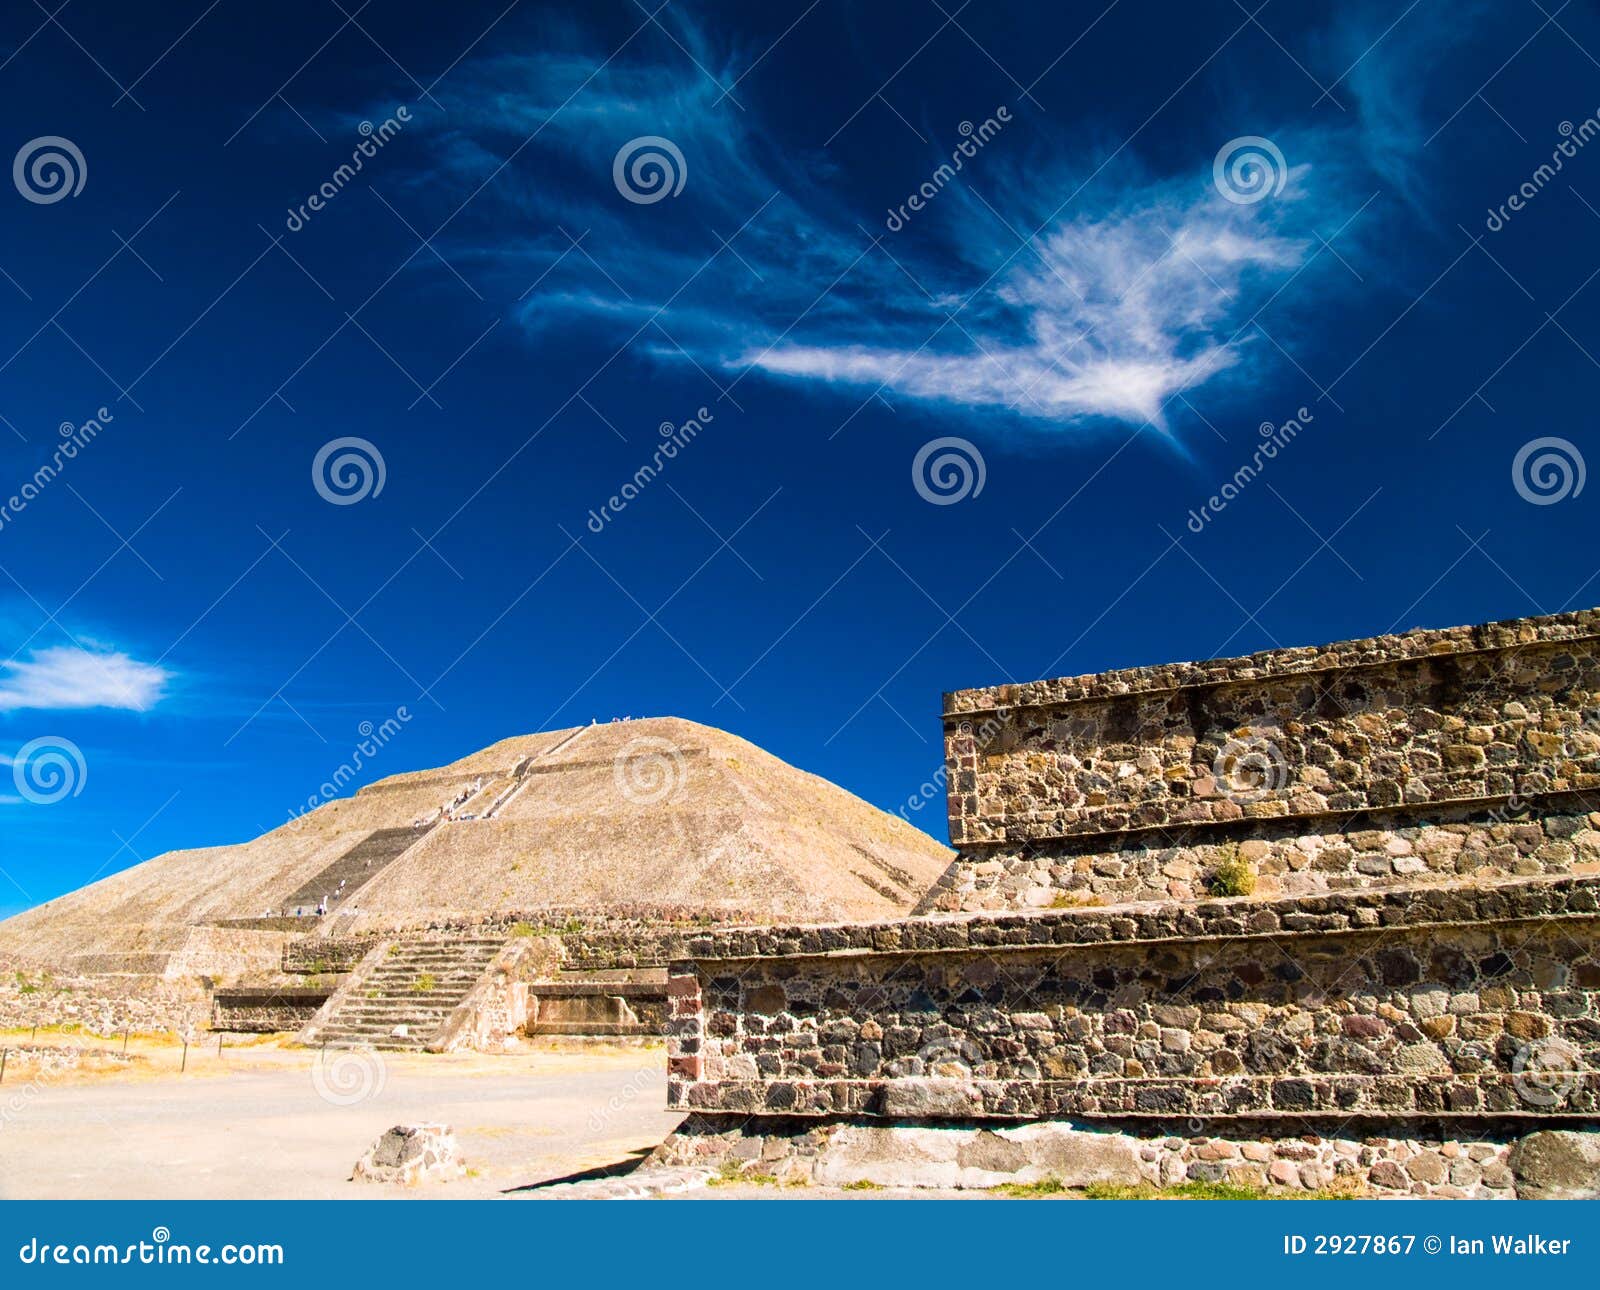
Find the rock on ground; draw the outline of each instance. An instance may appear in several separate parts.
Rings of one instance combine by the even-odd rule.
[[[453,1128],[443,1124],[396,1125],[382,1135],[355,1165],[352,1179],[359,1181],[413,1185],[426,1181],[446,1181],[461,1177],[466,1171],[461,1163]]]

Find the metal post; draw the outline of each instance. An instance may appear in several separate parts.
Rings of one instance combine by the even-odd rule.
[[[128,1045],[129,1033],[129,1026],[125,1024],[122,1051],[124,1055],[126,1054]]]
[[[220,1060],[222,1056],[224,1035],[219,1032],[218,1036],[217,1055]]]
[[[0,1083],[3,1083],[6,1060],[8,1056],[8,1049],[0,1049]]]
[[[186,1070],[188,1042],[185,1038],[183,1042],[183,1048],[182,1059],[180,1067],[180,1074]]]

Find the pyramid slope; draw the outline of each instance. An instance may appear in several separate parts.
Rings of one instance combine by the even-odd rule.
[[[194,929],[282,912],[291,895],[377,829],[411,829],[454,801],[457,817],[416,835],[416,842],[370,879],[360,873],[336,919],[298,920],[308,930],[379,931],[447,917],[469,919],[550,907],[600,911],[622,907],[763,916],[777,921],[885,918],[909,911],[948,865],[953,853],[908,824],[726,732],[677,718],[656,718],[508,738],[441,768],[391,776],[242,845],[170,852],[0,923],[0,952],[46,965],[141,950],[177,950]]]

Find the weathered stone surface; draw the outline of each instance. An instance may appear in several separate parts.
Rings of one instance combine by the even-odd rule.
[[[949,795],[951,837],[962,853],[920,910],[1046,907],[1049,893],[1110,901],[1197,898],[1229,862],[1249,865],[1261,892],[1312,892],[1351,886],[1583,871],[1600,864],[1600,836],[1588,825],[1585,792],[1600,785],[1600,610],[1579,613],[1072,678],[949,694],[945,698],[947,773],[971,787]]]
[[[933,1078],[917,1080],[889,1080],[883,1086],[882,1110],[885,1116],[910,1119],[933,1117],[940,1118],[957,1118],[982,1114],[983,1106],[978,1093],[968,1080]]]
[[[1536,1114],[1554,1119],[1600,1115],[1600,987],[1577,986],[1600,961],[1600,878],[1564,878],[1445,890],[1362,891],[1261,904],[1272,934],[1241,926],[1229,903],[902,922],[896,951],[872,951],[875,928],[739,930],[696,939],[707,957],[670,969],[697,1005],[671,1044],[669,1100],[691,1110],[812,1115],[859,1114],[906,1119],[1154,1116]],[[808,937],[835,929],[843,948],[806,953]],[[859,1041],[866,1022],[883,1038]]]
[[[355,1165],[352,1180],[379,1183],[391,1183],[411,1186],[426,1182],[443,1182],[463,1176],[465,1170],[458,1157],[458,1149],[453,1129],[443,1124],[430,1123],[415,1125],[396,1125],[383,1134]]]
[[[707,1169],[759,1159],[761,1172],[830,1186],[865,1181],[900,1187],[979,1188],[1051,1178],[1075,1189],[1096,1183],[1172,1185],[1186,1181],[1222,1181],[1296,1194],[1333,1188],[1386,1196],[1424,1196],[1485,1199],[1510,1197],[1511,1171],[1505,1164],[1516,1140],[1499,1135],[1466,1144],[1446,1138],[1350,1137],[1348,1127],[1335,1122],[1327,1135],[1286,1135],[1264,1140],[1204,1132],[1169,1137],[1140,1127],[1100,1128],[1065,1120],[986,1128],[969,1124],[915,1124],[842,1118],[821,1123],[760,1117],[732,1122],[723,1117],[694,1115],[651,1156],[652,1167]],[[1453,1166],[1447,1178],[1436,1166],[1447,1159]]]
[[[1515,1179],[1517,1194],[1524,1199],[1600,1199],[1600,1131],[1545,1130],[1530,1134],[1519,1141],[1510,1154],[1508,1164]]]
[[[1068,1124],[1041,1124],[994,1130],[968,1127],[846,1126],[831,1136],[813,1163],[812,1176],[816,1182],[830,1186],[870,1180],[885,1186],[932,1188],[990,1188],[1006,1182],[1028,1182],[1054,1178],[1073,1188],[1096,1183],[1137,1184],[1143,1178],[1136,1140],[1124,1134],[1088,1131]]]
[[[1077,1121],[1131,1136],[1146,1181],[1239,1179],[1306,1191],[1349,1180],[1387,1195],[1509,1195],[1510,1125],[1587,1126],[1600,1119],[1600,637],[1600,610],[1585,613],[947,696],[946,726],[952,829],[963,853],[913,918],[888,924],[717,929],[687,936],[668,973],[693,1000],[673,1034],[669,1102],[692,1113],[680,1139],[715,1153],[724,1127],[817,1145],[850,1128],[988,1130],[947,1167],[1004,1174],[1016,1160],[1003,1127]]]

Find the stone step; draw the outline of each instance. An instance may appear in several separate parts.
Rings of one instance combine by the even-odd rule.
[[[451,967],[448,971],[433,972],[426,967],[408,968],[386,972],[379,971],[362,979],[369,982],[368,989],[381,989],[385,986],[396,989],[414,989],[419,980],[425,976],[434,977],[434,989],[461,981],[478,981],[487,963],[475,963],[474,967],[465,969]]]
[[[337,1046],[364,1044],[395,1049],[420,1049],[472,990],[504,945],[504,940],[478,937],[397,940],[350,997],[344,999],[319,1032],[324,1041]],[[393,1029],[403,1024],[410,1033],[395,1037]],[[431,988],[418,991],[417,982],[427,977]]]

